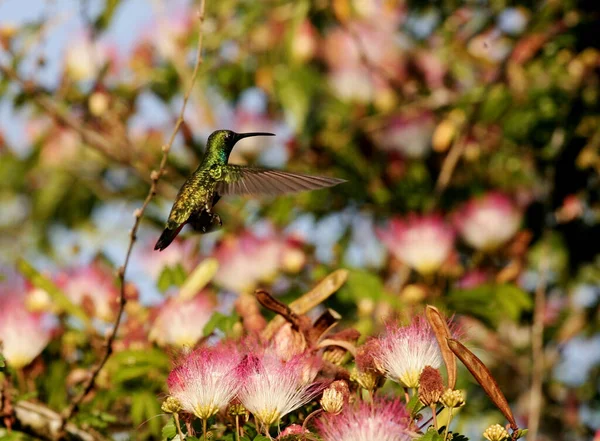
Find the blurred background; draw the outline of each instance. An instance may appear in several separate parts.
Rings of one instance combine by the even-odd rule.
[[[600,428],[600,89],[599,14],[595,1],[457,1],[313,0],[277,1],[207,0],[202,65],[163,177],[142,221],[127,274],[129,300],[113,356],[99,378],[99,387],[77,418],[93,428],[139,439],[161,438],[160,402],[172,352],[213,332],[234,332],[236,298],[261,286],[288,303],[338,267],[350,269],[349,281],[326,303],[366,337],[379,331],[386,318],[410,316],[433,303],[456,318],[470,347],[488,364],[509,399],[521,426],[533,428],[528,440],[591,440]],[[102,340],[115,318],[119,285],[114,271],[123,264],[136,209],[140,207],[175,123],[192,73],[199,26],[196,2],[151,0],[0,0],[0,335],[7,364],[18,370],[20,392],[60,412],[102,350]],[[268,131],[277,137],[246,139],[235,147],[230,162],[345,178],[349,182],[331,189],[274,198],[225,198],[216,208],[224,222],[221,231],[202,236],[186,230],[162,253],[152,251],[181,183],[198,165],[209,133],[222,128],[239,132]],[[458,386],[466,390],[468,404],[458,417],[458,430],[477,439],[486,426],[503,418],[466,373]],[[210,258],[217,264],[210,284],[189,282],[195,267]]]

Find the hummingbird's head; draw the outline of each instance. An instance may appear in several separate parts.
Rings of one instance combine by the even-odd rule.
[[[207,149],[217,149],[223,152],[226,156],[224,160],[228,158],[235,144],[240,140],[247,137],[260,136],[276,136],[271,133],[261,132],[237,133],[230,130],[217,130],[210,135],[207,142]]]

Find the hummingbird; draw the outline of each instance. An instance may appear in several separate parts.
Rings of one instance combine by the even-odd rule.
[[[154,248],[161,251],[169,245],[187,223],[196,231],[202,233],[212,232],[222,226],[222,222],[218,214],[213,212],[213,208],[222,196],[235,195],[276,195],[330,187],[346,181],[342,179],[309,175],[276,170],[228,164],[229,156],[236,143],[244,138],[258,136],[276,136],[271,133],[262,132],[238,133],[228,130],[218,130],[209,135],[205,154],[200,164],[193,174],[185,181],[178,193],[169,215],[166,225]]]

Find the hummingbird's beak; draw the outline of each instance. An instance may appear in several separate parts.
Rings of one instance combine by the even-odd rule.
[[[258,136],[275,136],[275,134],[264,132],[249,132],[251,133],[246,133],[236,134],[234,140],[235,138],[235,143],[236,142],[244,138]]]

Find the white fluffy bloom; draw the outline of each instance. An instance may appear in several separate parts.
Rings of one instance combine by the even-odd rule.
[[[187,355],[183,360],[168,376],[167,383],[170,394],[180,402],[183,410],[193,414],[199,418],[205,420],[216,414],[220,409],[228,404],[235,396],[239,389],[241,383],[237,375],[237,370],[240,360],[238,352],[232,347],[219,346],[211,348],[201,348]]]
[[[282,417],[309,402],[323,389],[320,384],[306,382],[305,374],[307,362],[309,366],[313,363],[304,357],[296,357],[285,363],[273,355],[264,355],[260,357],[252,355],[247,357],[246,361],[240,371],[245,383],[240,392],[239,397],[243,405],[255,416],[265,430]]]
[[[520,227],[522,216],[521,212],[508,197],[500,193],[493,192],[487,194],[480,198],[474,198],[468,201],[455,215],[455,224],[466,243],[478,250],[491,251],[496,249],[512,238]]]
[[[405,387],[414,388],[418,387],[421,373],[427,365],[438,369],[442,363],[442,359],[438,344],[432,331],[425,319],[418,317],[408,326],[401,327],[395,326],[388,326],[387,335],[380,339],[380,343],[374,356],[377,365],[385,374],[389,378],[400,383]]]

